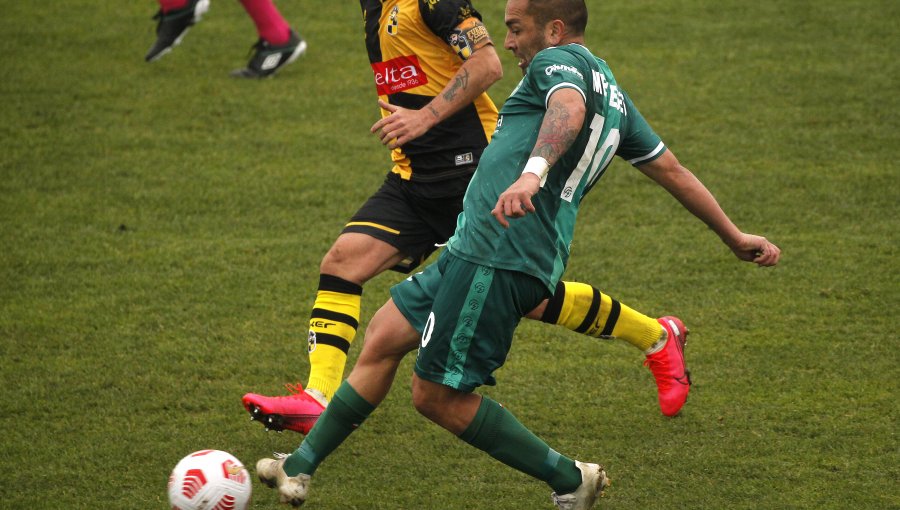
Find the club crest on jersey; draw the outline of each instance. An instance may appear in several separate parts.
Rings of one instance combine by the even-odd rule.
[[[399,6],[394,6],[389,15],[388,23],[386,26],[386,30],[389,35],[394,36],[398,35],[399,24],[398,20],[399,12]]]
[[[376,87],[379,95],[393,94],[424,85],[429,83],[416,55],[399,56],[388,61],[371,64],[373,70]]]

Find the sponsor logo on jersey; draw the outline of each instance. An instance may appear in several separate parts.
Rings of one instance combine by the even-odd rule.
[[[370,64],[373,70],[376,87],[379,95],[386,95],[400,92],[427,84],[428,80],[419,62],[418,58],[414,55],[400,56],[387,61]]]
[[[550,76],[555,72],[563,71],[575,74],[583,80],[584,78],[583,74],[575,67],[557,64],[553,64],[545,68],[545,75]]]

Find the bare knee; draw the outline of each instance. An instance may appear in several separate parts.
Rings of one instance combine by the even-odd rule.
[[[456,435],[460,435],[468,428],[475,416],[481,403],[481,396],[472,393],[462,392],[443,385],[421,379],[417,375],[413,375],[413,404],[417,411],[430,420]]]
[[[406,354],[415,349],[418,344],[418,337],[403,333],[389,324],[384,324],[373,320],[366,330],[363,343],[363,348],[357,363],[375,363],[394,362],[398,364]]]
[[[354,233],[341,234],[323,258],[320,264],[320,273],[334,275],[357,284],[361,285],[376,275],[396,265],[404,257],[399,252],[397,248],[385,242],[364,234]]]
[[[430,420],[441,425],[442,419],[442,409],[446,409],[446,402],[441,401],[442,395],[438,388],[434,388],[434,384],[414,376],[412,387],[412,399],[414,408],[421,414]]]
[[[336,242],[328,251],[323,258],[320,264],[320,273],[341,276],[346,272],[344,269],[354,262],[353,257],[349,255],[347,250],[341,244]]]
[[[362,349],[355,367],[374,365],[390,366],[394,371],[405,355],[414,350],[418,345],[419,334],[402,314],[392,299],[389,299],[374,315],[365,332]]]

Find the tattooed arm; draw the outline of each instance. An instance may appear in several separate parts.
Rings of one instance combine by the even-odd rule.
[[[371,132],[379,135],[383,144],[387,145],[392,149],[400,146],[422,135],[432,127],[471,103],[494,83],[502,77],[502,67],[492,43],[477,50],[467,59],[441,92],[420,110],[411,110],[389,104],[379,99],[378,103],[380,107],[392,113],[372,125]]]
[[[547,109],[533,150],[531,154],[532,157],[543,157],[551,167],[555,164],[574,142],[582,128],[586,110],[583,96],[574,88],[562,88],[554,92],[548,101]]]
[[[585,116],[586,109],[583,96],[577,90],[570,88],[560,88],[551,95],[529,163],[536,158],[544,158],[546,165],[545,174],[572,145],[580,132]],[[500,196],[492,214],[505,229],[509,226],[508,217],[517,218],[536,210],[530,198],[539,191],[542,181],[540,175],[531,171],[526,164],[526,171],[506,190]]]

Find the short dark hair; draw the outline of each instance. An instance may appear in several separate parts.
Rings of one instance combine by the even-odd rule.
[[[535,18],[535,20],[539,25],[544,26],[551,21],[555,19],[559,19],[563,21],[568,29],[575,35],[583,35],[587,24],[588,14],[586,5],[584,0],[529,0],[526,12]]]

